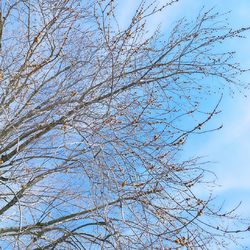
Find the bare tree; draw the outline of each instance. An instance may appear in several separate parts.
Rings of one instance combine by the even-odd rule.
[[[182,18],[173,28],[172,32],[163,36],[157,30],[152,36],[147,33],[146,22],[149,17],[174,4],[176,0],[168,1],[161,6],[151,1],[141,1],[127,27],[121,28],[116,16],[117,1],[111,0],[57,0],[18,0],[2,1],[0,32],[1,53],[0,76],[0,154],[1,158],[0,173],[0,245],[5,249],[176,249],[183,247],[190,249],[209,249],[216,244],[223,248],[237,233],[248,231],[248,226],[234,216],[234,211],[227,212],[222,208],[214,205],[212,196],[205,198],[194,193],[196,187],[205,187],[208,173],[197,158],[185,161],[179,159],[180,151],[189,136],[206,132],[206,124],[217,114],[220,101],[208,111],[201,110],[204,96],[220,93],[223,86],[230,89],[240,87],[239,75],[244,72],[234,60],[234,52],[222,52],[218,47],[224,40],[239,37],[247,28],[232,30],[224,22],[225,16],[212,11],[202,11],[192,23]],[[240,223],[240,228],[230,227],[231,221]]]

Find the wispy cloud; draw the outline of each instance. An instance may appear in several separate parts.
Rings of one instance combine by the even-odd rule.
[[[221,108],[224,113],[217,119],[218,123],[222,122],[225,128],[215,133],[204,135],[202,146],[198,138],[191,141],[187,154],[204,155],[208,155],[207,159],[218,162],[213,167],[218,177],[219,183],[222,186],[216,190],[223,198],[231,200],[230,194],[234,194],[237,198],[241,197],[244,201],[242,211],[247,209],[250,205],[250,200],[246,195],[250,190],[250,180],[249,182],[250,171],[250,98],[244,98],[243,95],[237,95],[232,99],[227,99]],[[160,23],[162,29],[167,31],[173,22],[180,17],[188,15],[195,17],[205,1],[187,0],[183,0],[173,6],[167,10],[151,18],[149,24],[149,29],[154,30]],[[224,1],[211,0],[206,2],[206,8],[214,7],[221,12],[232,10],[229,21],[231,25],[235,27],[246,26],[250,21],[250,0],[240,0],[236,1],[232,0]],[[122,1],[118,9],[119,23],[124,29],[128,24],[139,1],[132,0]],[[250,51],[249,43],[250,38],[244,40],[228,42],[227,46],[238,51],[238,59],[245,67],[249,67],[250,63],[249,57]],[[250,82],[250,73],[244,80]],[[196,142],[201,145],[199,150],[197,150]],[[162,4],[166,0],[160,0]]]

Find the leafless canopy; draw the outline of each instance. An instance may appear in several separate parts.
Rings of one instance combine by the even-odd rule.
[[[240,36],[247,29],[233,30],[225,26],[224,17],[213,10],[201,12],[193,22],[182,19],[175,24],[171,32],[163,34],[157,31],[153,35],[147,32],[147,19],[178,1],[166,1],[164,6],[152,1],[138,1],[137,9],[125,28],[120,26],[116,15],[119,1],[111,0],[2,0],[0,16],[0,40],[1,46],[0,81],[0,245],[5,249],[176,249],[184,245],[187,249],[210,249],[215,243],[223,247],[237,231],[226,226],[236,217],[213,205],[212,197],[198,197],[194,190],[205,181],[206,172],[196,159],[184,161],[179,158],[181,148],[192,134],[204,133],[206,124],[218,111],[218,103],[207,112],[200,110],[204,97],[220,91],[222,87],[233,88],[240,85],[239,75],[244,72],[234,60],[234,52],[222,52],[219,46],[225,40]],[[247,231],[247,226],[241,225],[240,230]]]

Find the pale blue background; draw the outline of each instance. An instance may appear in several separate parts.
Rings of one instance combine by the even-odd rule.
[[[243,216],[250,217],[250,90],[242,94],[237,94],[233,97],[224,97],[219,109],[223,111],[212,123],[219,126],[223,123],[223,129],[215,132],[192,138],[188,141],[184,154],[187,156],[194,155],[201,155],[206,156],[206,159],[215,162],[209,166],[217,174],[219,186],[215,188],[215,194],[220,197],[218,201],[226,200],[225,205],[228,209],[232,208],[242,200],[242,205],[237,212]],[[232,11],[228,16],[230,25],[235,28],[243,26],[250,26],[250,0],[181,0],[166,12],[163,12],[151,19],[149,28],[153,30],[160,22],[163,31],[167,31],[175,19],[184,16],[195,17],[204,5],[208,9],[212,7],[221,12]],[[250,68],[250,32],[246,33],[247,39],[229,41],[224,45],[226,49],[232,49],[237,51],[237,58],[241,63],[243,67]],[[119,20],[120,24],[126,26],[127,22],[132,14],[136,4],[138,1],[132,0],[128,0],[121,3],[119,11]],[[244,244],[250,250],[250,232],[246,232]],[[245,82],[250,82],[250,74],[248,72],[244,77]],[[242,249],[231,246],[230,250]],[[244,97],[245,93],[249,98]],[[167,2],[162,0],[161,2]]]

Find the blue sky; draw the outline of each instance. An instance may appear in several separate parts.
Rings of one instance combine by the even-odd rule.
[[[250,91],[247,91],[242,94],[237,93],[233,97],[225,96],[220,106],[221,114],[212,123],[219,125],[223,122],[223,129],[218,131],[193,138],[189,140],[186,148],[184,154],[188,156],[193,155],[199,155],[206,156],[205,159],[213,162],[209,166],[216,174],[218,178],[218,183],[220,186],[216,187],[215,194],[220,196],[220,201],[226,200],[225,204],[228,208],[232,208],[240,202],[243,202],[238,211],[242,216],[250,217],[250,123]],[[170,8],[167,12],[162,12],[150,20],[150,24],[149,28],[153,29],[160,23],[163,31],[168,29],[175,20],[183,16],[191,17],[195,17],[201,8],[204,6],[208,9],[212,7],[221,12],[232,11],[228,16],[230,25],[235,28],[250,25],[250,0],[182,0],[174,6]],[[237,51],[237,59],[243,67],[250,68],[250,32],[248,32],[245,39],[230,41],[225,45],[226,49],[232,49]],[[122,3],[119,18],[121,24],[126,25],[128,18],[133,12],[137,1],[133,0],[127,0]],[[250,82],[250,72],[244,75],[244,81]],[[250,240],[246,240],[245,244],[250,248]],[[239,249],[231,247],[232,250]],[[247,94],[249,97],[243,97]],[[167,2],[162,0],[161,2]]]

